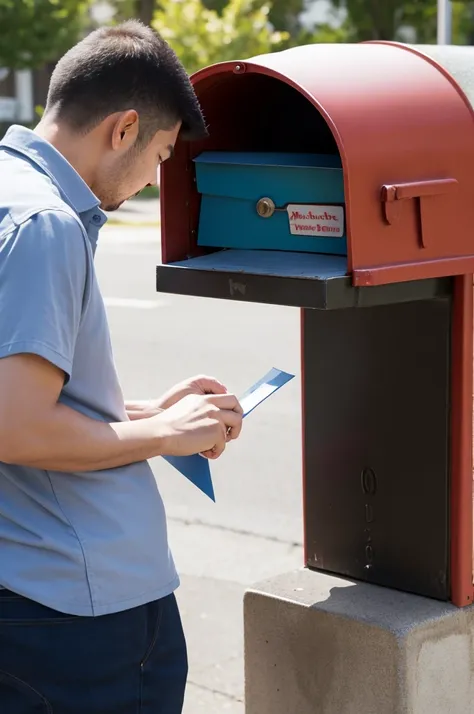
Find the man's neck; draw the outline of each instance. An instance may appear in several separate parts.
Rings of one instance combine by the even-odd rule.
[[[52,119],[43,118],[33,131],[43,139],[51,144],[55,149],[61,153],[82,178],[89,187],[93,185],[94,169],[91,164],[91,160],[96,154],[90,144],[90,139],[73,133],[67,128]]]

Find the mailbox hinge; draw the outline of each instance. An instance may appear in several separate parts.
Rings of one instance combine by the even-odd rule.
[[[448,193],[455,189],[458,184],[456,179],[449,178],[447,179],[437,179],[427,180],[397,184],[383,185],[381,191],[381,200],[383,205],[384,217],[387,223],[392,225],[399,219],[401,211],[401,201],[409,199],[415,199],[419,210],[420,238],[421,247],[426,248],[426,239],[423,228],[423,199]]]

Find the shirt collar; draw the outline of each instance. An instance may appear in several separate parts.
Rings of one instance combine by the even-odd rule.
[[[66,201],[76,213],[83,214],[94,209],[99,212],[105,223],[106,215],[98,207],[100,202],[82,178],[61,153],[48,142],[29,129],[14,124],[9,129],[0,143],[0,148],[5,147],[25,156],[51,178],[53,182],[58,188]]]

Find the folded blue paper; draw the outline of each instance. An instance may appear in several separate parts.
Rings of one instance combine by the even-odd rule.
[[[202,491],[206,495],[215,502],[215,496],[210,469],[209,460],[199,455],[199,454],[188,456],[163,456],[163,458]],[[269,372],[245,392],[240,400],[244,417],[251,413],[256,407],[292,379],[295,376],[273,367]]]

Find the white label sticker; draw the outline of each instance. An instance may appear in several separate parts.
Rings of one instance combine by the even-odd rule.
[[[289,220],[290,233],[294,235],[312,237],[337,238],[342,238],[344,234],[344,209],[342,206],[320,205],[304,205],[290,204],[287,208]]]

